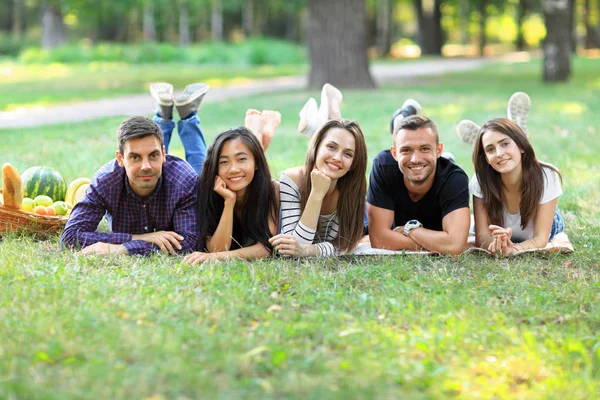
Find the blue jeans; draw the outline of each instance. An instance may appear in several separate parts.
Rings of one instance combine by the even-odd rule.
[[[564,220],[560,213],[558,206],[557,206],[554,217],[550,235],[549,240],[550,242],[555,236],[555,235],[564,231]]]
[[[194,111],[187,119],[183,119],[178,122],[177,126],[180,138],[184,148],[186,161],[194,168],[198,175],[200,175],[207,152],[207,148],[203,134],[200,128],[200,120]],[[166,120],[156,114],[153,119],[160,127],[163,133],[165,149],[168,153],[173,130],[175,127],[175,122],[172,120]]]

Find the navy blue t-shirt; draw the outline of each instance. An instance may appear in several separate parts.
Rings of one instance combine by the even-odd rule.
[[[393,157],[390,150],[386,150],[379,153],[374,159],[370,176],[367,200],[370,205],[394,211],[394,218],[395,226],[403,226],[407,221],[415,219],[421,222],[426,229],[442,231],[442,219],[452,211],[469,206],[468,176],[461,168],[449,160],[443,157],[438,158],[434,181],[430,190],[419,200],[415,202],[411,200],[404,182],[404,177],[399,168],[398,163]]]

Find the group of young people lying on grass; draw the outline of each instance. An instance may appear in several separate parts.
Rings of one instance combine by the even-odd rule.
[[[183,263],[196,264],[206,261],[238,258],[250,260],[275,255],[298,257],[352,254],[359,244],[375,249],[426,251],[449,255],[458,255],[470,246],[468,238],[470,228],[469,191],[473,194],[475,245],[496,255],[507,256],[526,250],[544,248],[553,237],[565,229],[557,204],[561,191],[561,176],[556,168],[537,159],[528,138],[526,124],[531,101],[525,93],[515,93],[508,102],[508,118],[493,118],[480,127],[469,121],[462,121],[456,130],[460,138],[473,145],[474,175],[470,181],[465,173],[443,149],[436,125],[432,120],[419,114],[421,107],[415,100],[408,100],[391,118],[392,145],[374,158],[368,184],[366,177],[368,158],[364,136],[357,122],[343,119],[340,112],[342,93],[330,84],[323,86],[320,106],[312,97],[301,110],[299,131],[310,136],[304,165],[286,169],[277,181],[272,178],[265,153],[282,118],[277,111],[248,110],[244,126],[232,128],[218,134],[207,150],[197,111],[209,85],[198,83],[190,85],[178,96],[174,96],[171,84],[159,83],[150,86],[158,108],[153,120],[143,117],[129,117],[119,127],[116,157],[97,171],[85,196],[74,208],[61,237],[62,245],[81,249],[81,254],[149,254],[157,251],[186,254]],[[174,106],[180,117],[178,127],[187,162],[167,154],[175,124],[172,119]],[[98,232],[97,228],[103,217],[108,220],[109,232]]]

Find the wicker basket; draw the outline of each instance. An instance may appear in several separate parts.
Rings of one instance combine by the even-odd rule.
[[[0,235],[13,232],[25,233],[44,234],[56,233],[61,231],[65,227],[68,217],[64,216],[45,216],[5,207],[0,204]]]

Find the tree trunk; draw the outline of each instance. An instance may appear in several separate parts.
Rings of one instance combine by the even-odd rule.
[[[592,24],[591,17],[593,12],[591,9],[592,4],[590,0],[585,0],[584,13],[584,21],[586,30],[585,47],[587,49],[591,49],[600,47],[600,38],[597,31]],[[597,0],[599,6],[598,19],[600,19],[600,0]],[[597,25],[600,29],[600,20]]]
[[[441,25],[441,7],[443,0],[414,0],[414,4],[417,16],[419,27],[418,41],[421,49],[421,54],[430,54],[441,55],[441,53],[443,42],[443,35]]]
[[[377,0],[377,16],[376,20],[377,36],[376,43],[381,55],[387,55],[390,53],[392,42],[391,30],[392,24],[392,17],[393,13],[391,0]]]
[[[22,0],[13,0],[12,30],[12,34],[13,38],[18,39],[21,37],[22,31]]]
[[[488,13],[487,12],[487,0],[479,0],[478,5],[479,5],[480,19],[479,23],[480,29],[479,52],[481,56],[485,56],[485,48],[487,44],[487,39],[486,30]]]
[[[45,2],[41,4],[42,34],[41,46],[45,49],[53,48],[62,45],[66,40],[65,33],[66,31],[62,16],[62,12],[59,5],[53,4],[49,2]]]
[[[309,88],[319,88],[327,82],[342,88],[374,88],[375,84],[369,72],[366,38],[366,11],[365,0],[309,0],[309,46],[311,65],[309,80]]]
[[[569,0],[544,0],[543,5],[544,14],[547,33],[544,43],[544,65],[543,80],[546,82],[555,82],[566,81],[570,78],[571,70],[570,59],[571,51],[570,8]]]
[[[470,42],[469,28],[468,30],[470,11],[469,0],[460,0],[459,4],[460,10],[459,14],[460,16],[460,35],[462,45],[466,45]]]
[[[242,14],[242,23],[244,32],[247,37],[253,36],[254,32],[253,23],[254,17],[253,13],[254,9],[254,0],[245,0],[243,5]]]
[[[517,36],[515,44],[516,50],[521,51],[525,50],[526,45],[524,37],[524,33],[523,22],[528,11],[528,0],[519,0],[519,4],[517,8],[517,22],[516,20],[517,28]]]
[[[156,41],[156,30],[154,18],[154,12],[153,7],[152,0],[148,0],[144,3],[143,16],[143,35],[144,41]]]
[[[576,23],[575,19],[576,15],[576,0],[568,0],[570,9],[569,12],[569,35],[571,42],[571,51],[574,55],[576,53],[578,40],[577,36]],[[547,1],[549,0],[544,0]]]
[[[187,2],[188,1],[182,0],[179,5],[179,41],[180,45],[190,45],[190,33],[189,14],[189,10]]]
[[[211,31],[212,39],[216,41],[223,41],[223,11],[222,7],[221,0],[213,0],[211,12]]]

